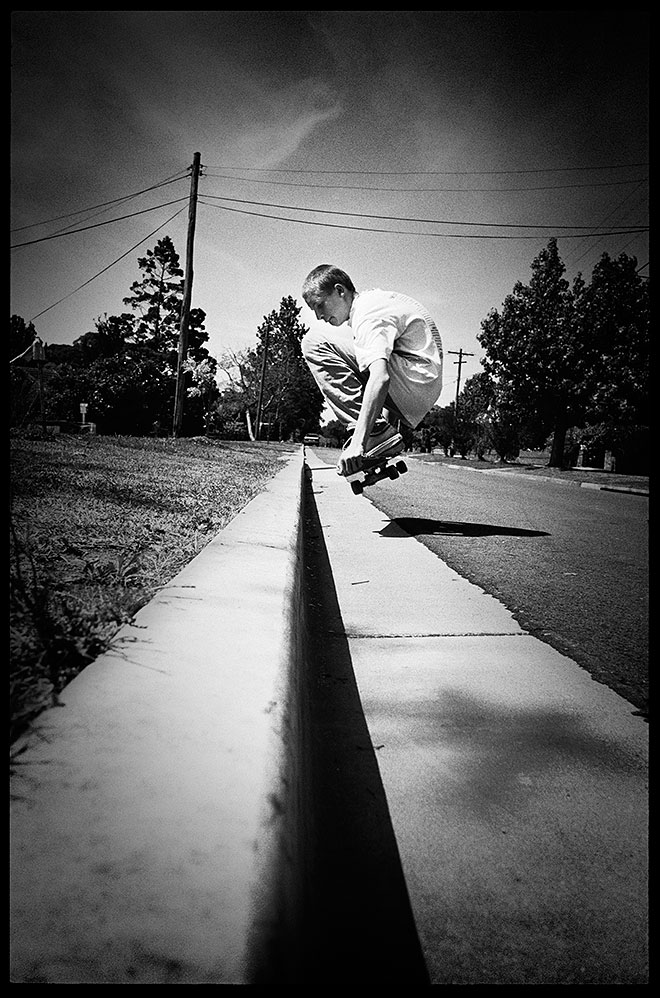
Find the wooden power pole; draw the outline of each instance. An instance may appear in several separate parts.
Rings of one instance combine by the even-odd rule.
[[[455,418],[458,410],[458,400],[460,391],[461,373],[461,368],[464,362],[463,358],[473,356],[475,354],[463,352],[462,348],[457,351],[448,351],[448,353],[458,355],[459,359],[458,361],[453,363],[458,364],[458,374],[456,391],[455,412]]]
[[[457,351],[448,351],[448,353],[458,355],[459,359],[454,363],[458,365],[458,372],[456,392],[454,416],[454,444],[458,427],[458,403],[460,390],[461,374],[461,369],[464,362],[464,358],[475,354],[463,352],[462,348]]]
[[[255,440],[261,440],[260,429],[262,411],[264,386],[267,363],[267,357],[269,342],[269,328],[267,324],[265,330],[264,348],[261,373],[256,417]]]
[[[193,256],[198,184],[201,158],[200,153],[196,151],[192,165],[190,197],[183,300],[180,323],[175,401],[173,423],[173,436],[178,436],[181,430],[183,417],[183,409],[185,394],[185,377],[184,366],[187,354],[189,317],[192,293],[193,273]]]

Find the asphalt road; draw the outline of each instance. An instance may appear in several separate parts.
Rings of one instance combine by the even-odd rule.
[[[648,712],[648,497],[582,488],[577,484],[499,473],[486,474],[425,461],[421,455],[408,458],[410,472],[396,481],[371,487],[366,494],[379,508],[464,577],[499,599],[513,614],[523,628],[576,661],[596,679],[621,695],[643,714]]]

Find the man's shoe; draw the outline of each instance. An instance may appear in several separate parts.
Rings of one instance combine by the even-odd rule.
[[[367,442],[365,454],[365,458],[369,460],[395,456],[404,450],[404,443],[402,435],[391,426],[388,426],[380,433],[370,436]]]

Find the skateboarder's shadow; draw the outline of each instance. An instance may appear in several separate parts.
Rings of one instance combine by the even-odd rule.
[[[399,537],[405,534],[414,536],[425,535],[434,535],[476,537],[496,535],[527,537],[549,536],[548,532],[490,524],[455,521],[448,521],[417,517],[396,517],[391,520],[378,533],[384,537]]]

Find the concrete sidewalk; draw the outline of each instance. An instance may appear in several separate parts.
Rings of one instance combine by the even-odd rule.
[[[10,912],[10,982],[43,984],[254,984],[292,979],[298,969],[303,867],[297,860],[305,851],[304,699],[299,686],[305,663],[305,599],[302,591],[304,467],[301,448],[274,479],[116,636],[111,649],[80,673],[61,693],[61,705],[44,712],[15,747],[21,750],[12,782]]]
[[[325,930],[347,932],[365,983],[384,982],[404,984],[529,984],[647,984],[647,726],[620,697],[596,683],[573,662],[523,632],[502,605],[452,571],[423,545],[396,528],[366,497],[358,497],[315,452],[300,450],[266,488],[120,632],[112,649],[87,668],[62,692],[62,706],[44,712],[22,739],[11,791],[11,983],[312,984],[353,981],[346,948],[330,946]],[[341,650],[343,674],[318,677],[319,648]],[[314,584],[332,595],[332,621],[310,605]],[[344,784],[335,781],[336,752],[344,749]],[[308,567],[313,555],[324,562],[314,581]],[[318,711],[333,695],[339,710]],[[339,904],[326,916],[328,894]]]
[[[577,664],[526,633],[499,602],[456,574],[419,542],[398,529],[365,496],[357,497],[316,452],[307,450],[314,495],[360,697],[380,771],[418,933],[432,984],[647,984],[647,767],[648,727],[625,700],[593,680]]]

